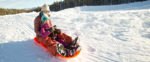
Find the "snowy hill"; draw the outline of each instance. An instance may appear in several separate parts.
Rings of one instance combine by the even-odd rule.
[[[140,3],[141,2],[128,4],[109,6],[86,6],[73,8],[64,10],[57,12],[51,12],[51,16],[53,24],[53,25],[57,25],[60,28],[66,33],[74,37],[76,32],[80,34],[80,45],[82,46],[82,50],[80,55],[75,58],[67,60],[57,59],[53,58],[46,53],[46,51],[42,48],[38,46],[34,43],[33,39],[35,36],[33,24],[34,18],[39,14],[34,12],[30,13],[24,13],[13,15],[0,16],[0,62],[150,62],[150,53],[149,55],[150,49],[150,7],[149,5],[150,1],[147,1]],[[133,7],[129,8],[129,6],[131,5],[135,5],[135,7]],[[113,7],[113,8],[110,12],[109,10]],[[139,4],[143,5],[144,6],[140,6]],[[128,8],[128,9],[122,9],[124,8]],[[107,7],[108,8],[103,8],[103,7]],[[121,6],[126,6],[124,7]]]

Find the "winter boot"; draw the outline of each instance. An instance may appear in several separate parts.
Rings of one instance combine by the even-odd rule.
[[[57,48],[57,53],[63,56],[70,57],[68,56],[73,56],[75,53],[76,52],[75,49],[69,49],[63,48],[65,47],[61,44],[58,44],[56,48]]]
[[[63,56],[66,56],[67,55],[66,48],[63,48],[65,47],[61,44],[57,44],[56,51],[57,49],[57,53]]]
[[[76,37],[71,44],[71,45],[75,45],[77,43],[78,37]]]
[[[73,42],[65,47],[65,48],[70,49],[74,49],[75,48],[77,43],[78,37],[77,37],[72,41]]]

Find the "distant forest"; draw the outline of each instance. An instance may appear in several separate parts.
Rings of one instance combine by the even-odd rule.
[[[62,1],[55,2],[51,5],[49,5],[51,11],[56,11],[63,10],[63,9],[75,7],[80,6],[95,6],[100,5],[98,6],[103,5],[112,5],[125,4],[134,2],[147,1],[145,0],[64,0]],[[8,9],[0,8],[0,15],[15,14],[25,12],[30,12],[34,11],[39,12],[41,9],[41,7],[35,7],[37,8],[32,8],[27,10],[23,9]]]
[[[51,5],[50,6],[51,11],[58,11],[63,9],[70,8],[78,6],[86,6],[84,5],[88,6],[92,6],[103,5],[113,5],[122,4],[136,2],[145,1],[147,0],[65,0],[61,2],[55,2]]]
[[[0,8],[0,16],[3,15],[15,14],[20,13],[27,12],[31,12],[31,10],[19,9],[12,9]]]

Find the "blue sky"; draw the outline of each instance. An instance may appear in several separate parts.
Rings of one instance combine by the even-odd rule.
[[[0,8],[13,8],[17,9],[30,8],[41,6],[45,3],[49,4],[53,4],[51,3],[58,1],[63,1],[61,0],[0,0]]]

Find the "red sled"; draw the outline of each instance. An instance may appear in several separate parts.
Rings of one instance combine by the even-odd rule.
[[[55,55],[61,58],[68,59],[69,59],[73,58],[79,55],[81,50],[77,51],[76,52],[73,56],[66,57],[59,54],[57,54]],[[37,44],[42,46],[43,48],[48,49],[48,47],[47,47],[43,44],[38,41],[36,37],[35,36],[34,40]]]

